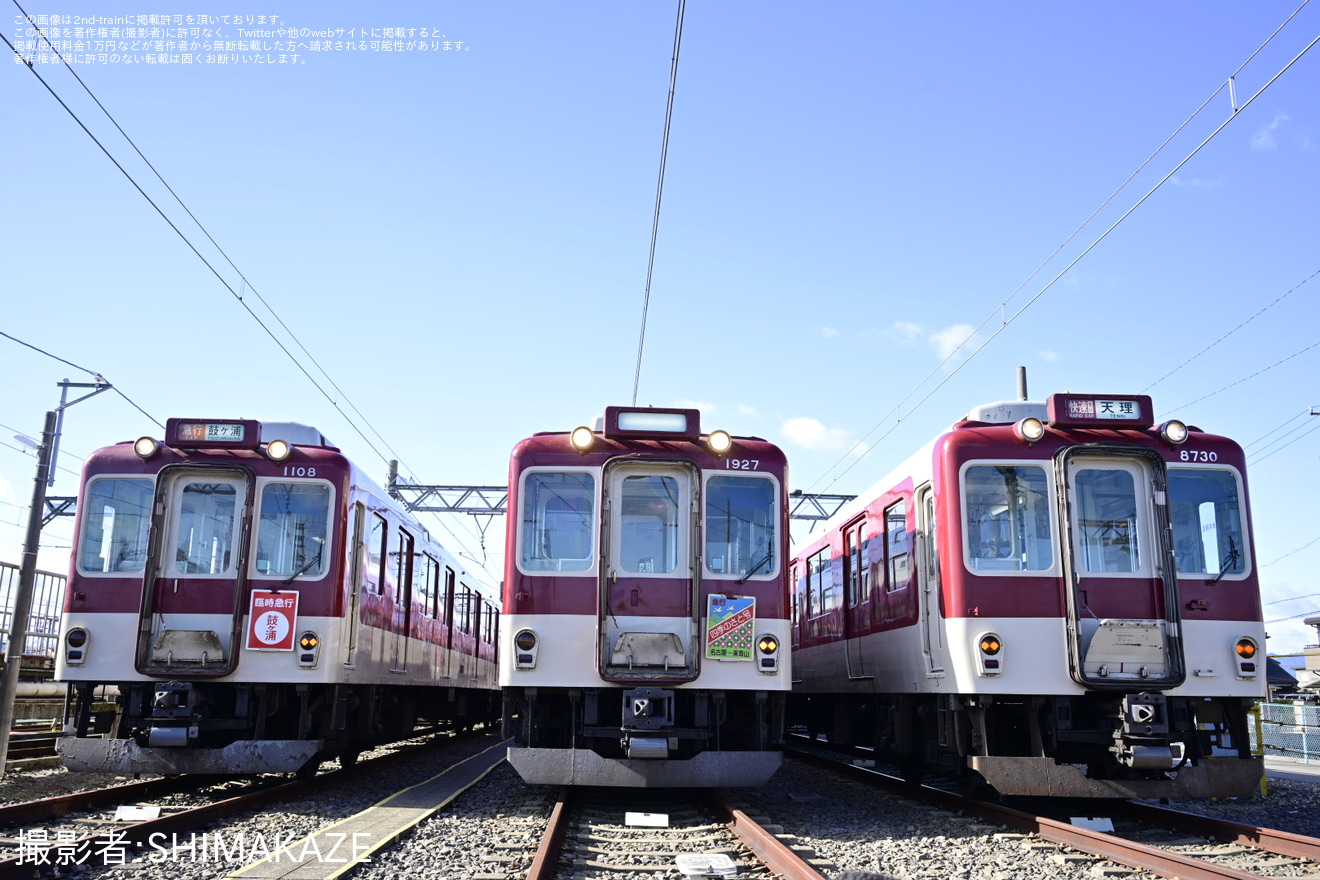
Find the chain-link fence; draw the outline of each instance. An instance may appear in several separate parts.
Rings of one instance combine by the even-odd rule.
[[[32,604],[28,624],[24,653],[30,655],[54,656],[57,647],[62,603],[66,578],[62,575],[38,571],[35,578]],[[0,562],[0,646],[7,646],[13,624],[13,610],[16,603],[20,569],[16,564]]]
[[[1252,733],[1253,749],[1266,755],[1320,762],[1320,706],[1299,702],[1295,703],[1258,703],[1260,719]]]

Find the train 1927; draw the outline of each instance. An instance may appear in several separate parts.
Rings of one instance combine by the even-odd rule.
[[[515,739],[507,758],[523,779],[531,783],[650,787],[756,785],[767,781],[780,764],[785,698],[790,685],[786,464],[782,450],[764,440],[701,430],[699,410],[609,407],[596,427],[535,435],[517,444],[511,458],[500,667],[506,733]]]
[[[800,548],[792,562],[794,687],[788,722],[839,744],[885,756],[912,777],[931,767],[958,774],[969,789],[988,786],[1005,795],[1113,797],[1247,796],[1260,781],[1263,760],[1250,754],[1248,712],[1266,690],[1264,634],[1251,531],[1243,450],[1233,441],[1175,421],[1156,422],[1149,396],[1125,394],[1054,394],[1045,402],[1009,401],[979,406],[833,517],[824,533]]]
[[[98,450],[87,459],[82,478],[56,674],[71,687],[61,754],[69,768],[168,773],[312,772],[326,758],[350,765],[364,748],[410,735],[419,718],[461,726],[499,719],[500,705],[495,669],[499,606],[428,533],[314,428],[302,424],[223,419],[169,419],[163,441],[147,437]]]

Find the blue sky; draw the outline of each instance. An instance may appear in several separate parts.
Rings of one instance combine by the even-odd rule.
[[[1320,34],[1320,7],[1305,7],[1271,40],[1297,2],[723,3],[687,5],[639,392],[640,404],[702,406],[706,425],[779,441],[789,453],[794,487],[816,492],[857,493],[976,404],[1014,396],[1016,366],[1027,366],[1033,399],[1061,390],[1152,394],[1158,412],[1249,443],[1251,491],[1272,653],[1296,652],[1316,639],[1293,615],[1320,614],[1320,519],[1307,499],[1320,495],[1319,426],[1320,307],[1320,48],[1309,51],[1266,86]],[[296,64],[208,63],[201,47],[193,64],[97,63],[73,68],[238,267],[228,265],[67,71],[54,64],[34,67],[212,265],[198,258],[24,65],[5,63],[0,151],[6,163],[1,331],[104,376],[151,417],[236,416],[314,423],[383,481],[388,457],[421,483],[501,484],[512,444],[536,430],[569,429],[632,395],[677,5],[652,2],[316,4],[157,7],[157,14],[271,15],[298,29],[426,29],[451,43],[449,51],[298,51]],[[36,460],[10,435],[37,435],[64,378],[86,382],[88,374],[0,337],[0,559],[17,562]],[[74,471],[92,448],[160,430],[121,397],[107,393],[68,410],[60,466]],[[491,525],[483,545],[469,517],[431,524],[499,579],[503,523]],[[23,5],[32,15],[137,15],[117,4]],[[62,570],[70,522],[49,526],[41,566]],[[248,306],[318,381],[312,383],[243,307]],[[73,494],[77,477],[61,469],[53,493]],[[16,8],[3,21],[8,39],[23,38]]]

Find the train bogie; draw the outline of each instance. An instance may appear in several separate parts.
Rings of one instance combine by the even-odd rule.
[[[498,606],[471,587],[452,557],[314,429],[301,425],[250,421],[170,419],[164,443],[147,438],[94,452],[84,471],[56,673],[72,690],[67,731],[58,748],[72,768],[173,773],[231,773],[308,770],[330,756],[349,762],[371,745],[409,735],[419,717],[467,725],[499,715],[495,670]]]
[[[1246,712],[1265,691],[1264,634],[1251,544],[1243,454],[1235,442],[1174,423],[1155,426],[1149,397],[1137,395],[1055,395],[1046,403],[1010,402],[980,407],[838,515],[826,533],[795,558],[794,657],[798,677],[789,719],[847,744],[879,749],[914,772],[920,764],[954,770],[1006,794],[1153,797],[1248,794],[1259,779],[1262,762],[1250,754]]]
[[[787,619],[785,466],[782,452],[764,440],[701,434],[698,411],[610,408],[598,429],[535,436],[519,444],[512,456],[500,677],[504,692],[506,732],[516,740],[508,759],[525,780],[536,783],[628,786],[759,785],[771,776],[780,763],[784,699],[790,684]]]

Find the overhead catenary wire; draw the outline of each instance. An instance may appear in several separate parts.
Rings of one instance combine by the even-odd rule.
[[[964,348],[997,316],[1004,315],[1004,307],[1015,297],[1021,286],[998,306],[896,404],[859,440],[804,491],[812,491],[850,456],[854,459],[824,485],[826,490],[844,476],[875,448],[875,444],[867,445],[869,438],[893,417],[895,421],[877,439],[876,443],[886,438],[957,374],[1004,331],[1044,295],[1179,171],[1196,156],[1244,110],[1252,104],[1320,41],[1318,36],[1308,43],[1240,106],[1234,106],[1232,113],[1071,261],[1011,315],[1003,316],[998,328],[947,372],[944,378],[905,412],[903,408],[932,378],[962,353]],[[1239,73],[1310,0],[1306,1],[1239,68]],[[1192,116],[1199,114],[1209,103],[1208,98]],[[1220,84],[1213,94],[1219,94],[1225,86]],[[1088,225],[1095,213],[1082,226]]]
[[[679,0],[670,73],[668,94],[663,133],[660,161],[647,267],[632,400],[634,406],[637,402],[655,255],[657,242],[668,146],[673,110],[685,7],[685,0]]]

